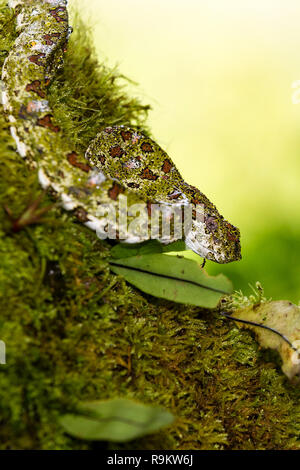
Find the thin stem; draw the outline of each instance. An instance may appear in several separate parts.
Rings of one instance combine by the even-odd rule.
[[[275,329],[272,328],[268,326],[255,322],[247,320],[240,319],[232,316],[228,314],[221,312],[220,312],[222,316],[224,316],[229,319],[234,321],[243,323],[258,327],[263,328],[276,334],[282,338],[294,351],[298,352],[298,349],[295,347],[293,345],[286,336],[281,333]]]

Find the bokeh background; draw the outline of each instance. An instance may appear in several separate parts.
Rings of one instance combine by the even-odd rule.
[[[289,299],[298,303],[300,296],[300,189],[300,104],[292,104],[293,83],[300,79],[300,4],[299,0],[204,0],[70,0],[70,4],[78,9],[85,21],[91,26],[99,60],[104,61],[111,66],[118,64],[122,73],[139,83],[139,87],[129,86],[130,91],[152,105],[149,122],[155,139],[166,149],[188,182],[198,187],[214,202],[225,217],[241,229],[243,261],[221,266],[208,261],[207,270],[211,273],[223,272],[233,280],[235,288],[250,293],[249,283],[253,285],[258,279],[264,287],[266,296],[275,299]]]

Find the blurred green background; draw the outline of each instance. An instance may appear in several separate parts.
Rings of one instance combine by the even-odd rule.
[[[132,87],[133,93],[152,105],[149,123],[156,140],[166,149],[188,182],[200,188],[217,206],[226,219],[241,229],[243,261],[221,266],[208,261],[207,269],[210,273],[223,272],[233,280],[235,288],[250,293],[249,285],[260,279],[268,297],[298,301],[300,297],[300,221],[299,212],[300,194],[299,187],[300,153],[300,104],[292,103],[293,83],[300,78],[300,0],[208,0],[109,0],[70,0],[71,6],[75,6],[91,27],[99,59],[104,60],[111,66],[118,64],[121,72],[140,84],[139,88]]]

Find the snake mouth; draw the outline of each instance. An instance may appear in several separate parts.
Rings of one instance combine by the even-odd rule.
[[[238,261],[242,258],[241,251],[241,246],[239,240],[237,240],[234,245],[229,245],[224,247],[220,246],[219,250],[210,249],[208,253],[207,254],[207,258],[220,264],[224,264],[236,261]]]
[[[209,243],[201,243],[194,234],[190,232],[185,240],[186,246],[189,250],[190,249],[200,256],[202,257],[220,264],[224,264],[236,261],[242,258],[241,257],[240,243],[238,241],[232,249],[226,246],[222,248],[221,244],[219,249],[213,249]]]
[[[191,232],[187,235],[187,236],[185,240],[186,247],[191,250],[195,253],[204,258],[212,261],[219,262],[221,262],[217,259],[220,258],[220,253],[209,248],[203,243],[201,243],[198,241],[196,236]]]
[[[221,253],[216,251],[209,251],[205,257],[207,259],[211,261],[213,261],[219,264],[227,264],[232,262],[237,261],[241,259],[241,255],[229,255],[229,257],[226,253],[222,252]]]
[[[235,260],[230,260],[227,258],[225,253],[221,251],[212,250],[208,250],[206,255],[205,258],[207,258],[207,259],[218,263],[221,264],[227,263]]]
[[[220,251],[215,250],[211,250],[211,251],[213,258],[210,258],[208,253],[207,258],[220,264],[224,264],[236,261],[238,261],[242,258],[241,253],[241,248],[239,243],[236,243],[236,244],[232,250],[228,250],[228,251],[220,249]]]

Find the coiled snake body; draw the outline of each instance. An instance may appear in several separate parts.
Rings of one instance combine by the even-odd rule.
[[[9,0],[9,6],[15,10],[18,36],[3,65],[2,76],[4,87],[2,94],[2,103],[10,121],[11,131],[19,153],[29,165],[38,169],[40,183],[60,199],[65,209],[72,211],[80,221],[100,234],[107,231],[103,209],[108,206],[110,212],[116,212],[118,221],[121,216],[120,202],[125,198],[128,206],[141,203],[146,204],[148,215],[150,206],[156,203],[166,208],[163,217],[169,217],[173,209],[190,205],[192,209],[192,218],[189,231],[184,235],[186,246],[205,258],[221,263],[225,263],[240,259],[239,230],[224,219],[215,207],[201,191],[185,183],[171,159],[154,141],[135,130],[124,126],[115,126],[102,129],[92,142],[86,152],[85,158],[77,154],[65,140],[61,129],[56,124],[47,99],[47,89],[57,70],[62,64],[64,51],[70,33],[66,0]],[[119,225],[115,227],[115,238],[129,242],[139,242],[152,237],[166,243],[176,240],[176,235],[167,240],[159,233],[152,235],[148,225],[146,231],[140,229],[146,225],[140,216],[136,232],[122,236]],[[198,207],[202,207],[202,217],[200,221],[196,216]],[[129,219],[134,217],[129,211]]]

